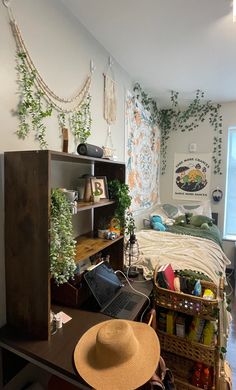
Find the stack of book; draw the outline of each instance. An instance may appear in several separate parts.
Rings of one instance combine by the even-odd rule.
[[[158,285],[163,288],[169,289],[175,291],[174,283],[175,275],[172,267],[171,264],[168,264],[161,266],[158,271],[157,276]]]

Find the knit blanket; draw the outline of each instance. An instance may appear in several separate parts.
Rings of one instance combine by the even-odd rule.
[[[140,230],[136,235],[138,241],[140,253],[139,259],[137,265],[143,269],[143,274],[146,279],[151,279],[153,276],[153,272],[156,267],[169,263],[171,263],[174,270],[182,270],[186,269],[201,272],[207,275],[218,287],[219,283],[220,275],[225,275],[226,266],[230,264],[230,260],[226,256],[220,246],[213,241],[208,239],[186,235],[167,232],[162,232],[149,229],[151,230]]]

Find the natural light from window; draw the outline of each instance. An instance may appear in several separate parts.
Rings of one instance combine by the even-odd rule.
[[[225,208],[224,229],[224,238],[229,239],[236,240],[236,126],[228,129],[228,143],[227,166],[226,188],[225,201]]]

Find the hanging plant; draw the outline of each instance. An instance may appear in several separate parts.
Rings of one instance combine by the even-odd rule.
[[[51,217],[50,221],[51,225],[50,230],[50,272],[55,281],[58,285],[67,282],[71,278],[73,278],[76,267],[75,260],[76,246],[76,242],[73,238],[72,215],[72,211],[68,202],[63,192],[58,189],[53,189],[51,195]]]
[[[91,122],[92,124],[90,108],[91,101],[91,97],[92,96],[88,95],[85,101],[81,104],[80,109],[81,110],[77,111],[71,115],[70,121],[70,125],[72,133],[73,134],[76,141],[80,141],[81,143],[85,143],[90,135],[91,135]]]
[[[110,199],[114,199],[116,202],[116,206],[115,213],[114,217],[119,219],[122,230],[125,231],[126,228],[129,221],[129,217],[127,220],[127,215],[126,213],[129,208],[131,205],[131,197],[129,194],[129,186],[126,184],[116,179],[108,182],[109,197]]]
[[[169,109],[158,109],[156,102],[143,91],[139,84],[135,84],[134,89],[135,96],[150,113],[150,120],[151,124],[158,124],[161,132],[161,158],[162,164],[161,169],[161,173],[164,174],[166,170],[167,158],[167,148],[168,140],[172,131],[180,130],[181,132],[192,131],[198,127],[200,123],[204,122],[208,118],[209,123],[213,128],[214,131],[212,157],[214,165],[214,174],[222,174],[221,170],[222,142],[222,115],[220,115],[220,104],[214,104],[210,101],[203,102],[204,96],[204,92],[197,90],[196,95],[194,99],[185,110],[180,110],[178,100],[179,93],[177,92],[171,91],[171,98],[172,107]]]
[[[59,126],[61,129],[66,127],[66,116],[64,111],[62,111],[58,113],[58,120]]]
[[[17,64],[17,68],[19,76],[20,100],[18,107],[17,113],[19,118],[20,124],[18,130],[16,132],[19,138],[24,139],[28,136],[31,128],[35,131],[35,138],[39,141],[41,149],[45,149],[47,147],[46,136],[46,127],[43,121],[45,118],[51,116],[52,112],[52,106],[47,103],[45,107],[45,101],[43,101],[44,93],[35,89],[35,81],[36,75],[33,70],[29,70],[26,61],[26,55],[22,52],[18,52],[17,55],[18,62]]]

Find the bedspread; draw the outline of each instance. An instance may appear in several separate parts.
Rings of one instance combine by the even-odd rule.
[[[188,224],[184,226],[172,225],[174,226],[169,226],[167,227],[167,231],[178,234],[190,235],[192,236],[204,238],[212,240],[222,247],[222,241],[220,232],[217,226],[213,224],[213,225],[206,229],[199,227],[194,226],[190,224]]]
[[[204,273],[206,275],[218,286],[220,275],[225,275],[226,266],[230,264],[230,260],[226,256],[220,246],[211,240],[182,234],[178,234],[167,232],[163,232],[152,230],[141,230],[136,234],[139,245],[140,253],[138,264],[143,269],[144,277],[150,280],[153,276],[153,272],[157,265],[161,266],[168,263],[171,263],[174,270],[187,269]]]

